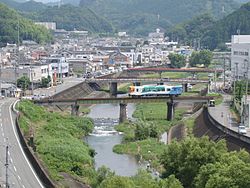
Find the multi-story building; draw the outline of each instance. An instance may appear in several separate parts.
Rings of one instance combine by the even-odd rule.
[[[237,79],[239,79],[250,78],[250,55],[249,57],[250,49],[250,35],[233,35],[231,41],[231,66],[232,76]]]

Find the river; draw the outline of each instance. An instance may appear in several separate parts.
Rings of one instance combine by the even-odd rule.
[[[95,157],[95,161],[96,169],[104,165],[109,168],[113,171],[118,175],[125,176],[131,176],[135,175],[140,166],[138,162],[134,156],[117,154],[112,151],[113,146],[121,143],[122,139],[122,135],[114,130],[114,126],[118,124],[119,116],[119,104],[103,104],[101,105],[96,105],[91,107],[91,111],[88,116],[94,119],[95,127],[93,133],[86,138],[87,142],[91,148],[95,149],[96,153]],[[135,105],[130,103],[127,107],[128,111],[128,117],[131,118],[133,113],[135,109]]]

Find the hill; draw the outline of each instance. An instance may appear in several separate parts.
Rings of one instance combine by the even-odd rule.
[[[108,33],[113,32],[113,28],[111,24],[104,19],[99,16],[94,12],[88,8],[81,7],[77,7],[70,5],[63,5],[59,8],[58,6],[51,7],[47,7],[46,9],[36,12],[34,12],[27,14],[26,15],[26,16],[33,20],[47,22],[45,21],[56,22],[57,24],[57,28],[61,29],[72,30],[76,29],[79,30],[87,30],[91,32],[98,33]]]
[[[153,30],[157,27],[160,27],[166,29],[176,24],[189,20],[194,17],[201,14],[205,13],[209,13],[217,19],[221,18],[226,15],[237,9],[240,5],[233,0],[167,0],[130,0],[126,1],[122,0],[81,0],[80,6],[86,7],[87,6],[99,14],[104,16],[108,20],[112,20],[112,24],[119,30],[123,30],[128,31],[131,33],[136,33],[145,34]]]
[[[230,41],[231,37],[231,35],[233,35],[237,34],[237,30],[240,30],[240,34],[250,34],[250,1],[249,3],[242,5],[241,8],[219,21],[209,28],[202,38],[201,42],[202,46],[212,49],[214,49],[218,47],[218,46],[222,46],[224,42]]]
[[[32,1],[32,0],[30,1],[18,2],[15,0],[0,0],[0,3],[2,3],[16,10],[23,12],[28,12],[36,10],[37,11],[46,9],[47,6],[44,4],[40,2]]]
[[[33,40],[39,43],[47,42],[51,40],[52,38],[48,30],[41,26],[36,25],[31,21],[26,19],[19,15],[16,11],[9,8],[5,5],[0,3],[0,46],[2,46],[6,44],[7,43],[16,43],[18,39],[18,35],[17,30],[19,24],[20,32],[20,41],[25,40]]]

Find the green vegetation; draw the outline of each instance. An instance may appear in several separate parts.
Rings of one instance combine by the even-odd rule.
[[[248,34],[250,31],[250,26],[249,28],[250,22],[250,13],[249,15],[250,7],[250,3],[246,3],[239,9],[221,20],[217,22],[207,31],[202,40],[202,45],[207,47],[211,49],[214,49],[221,45],[225,42],[230,41],[231,37],[231,35],[235,35],[237,34],[237,30],[240,30],[240,34]]]
[[[201,65],[205,67],[208,67],[210,64],[212,60],[213,55],[211,51],[207,50],[204,50],[200,51],[195,51],[192,53],[189,61],[191,66],[194,66]]]
[[[7,43],[17,43],[18,41],[18,26],[19,24],[20,34],[20,42],[22,42],[22,40],[33,40],[39,43],[41,43],[48,42],[52,40],[52,37],[48,30],[42,26],[36,25],[31,21],[26,19],[21,16],[15,11],[0,3],[0,46],[3,46]]]
[[[175,54],[171,53],[168,57],[171,62],[171,67],[178,68],[184,67],[186,63],[186,59],[185,56],[179,54]]]
[[[26,91],[28,88],[30,84],[30,79],[26,76],[22,76],[21,78],[17,79],[17,87],[21,88],[23,91]]]
[[[210,93],[206,95],[209,96],[215,97],[215,105],[218,105],[222,103],[223,102],[223,98],[221,94],[217,93]]]
[[[101,15],[104,15],[105,18],[112,21],[112,24],[119,30],[124,30],[134,34],[140,34],[145,35],[154,30],[158,27],[163,28],[169,28],[174,25],[188,20],[196,16],[207,12],[217,18],[221,18],[235,10],[239,7],[239,4],[232,0],[180,0],[176,1],[168,0],[159,0],[156,2],[153,0],[135,0],[131,1],[117,0],[90,1],[83,0],[80,4],[84,7],[88,6],[90,8]],[[225,12],[221,11],[223,5]]]
[[[200,15],[194,18],[189,21],[177,25],[167,33],[170,36],[174,36],[171,38],[175,40],[177,39],[183,44],[187,44],[192,45],[193,43],[197,47],[199,42],[202,49],[203,48],[213,50],[217,48],[218,49],[223,51],[227,50],[224,42],[229,42],[231,38],[231,35],[236,35],[238,29],[240,32],[240,34],[248,34],[250,31],[250,13],[249,15],[250,7],[250,3],[245,3],[247,4],[242,5],[239,9],[232,13],[228,15],[223,15],[223,19],[216,21],[214,18],[213,14],[206,14]]]
[[[194,41],[195,42],[197,43],[194,45],[198,46],[198,42],[207,31],[210,27],[212,27],[215,22],[215,20],[212,15],[206,13],[206,14],[199,15],[190,20],[180,24],[178,24],[170,30],[167,34],[168,36],[172,36],[173,41],[178,39],[180,43],[191,45],[193,45]],[[171,34],[174,33],[174,35]]]
[[[244,94],[245,96],[246,92],[246,80],[242,80],[240,81],[236,81],[235,84],[235,96],[236,100],[241,101],[241,100]],[[250,90],[249,92],[250,88],[250,84],[247,85],[249,86],[248,89],[247,93],[249,94]]]
[[[20,124],[26,138],[29,138],[31,131],[34,135],[34,148],[36,152],[46,165],[52,178],[59,181],[62,179],[61,173],[66,173],[70,174],[77,179],[88,184],[92,183],[95,179],[96,174],[94,167],[92,156],[93,156],[93,151],[83,142],[82,137],[92,131],[93,127],[93,123],[90,119],[86,118],[73,117],[65,115],[63,116],[57,113],[50,113],[43,108],[35,105],[29,101],[23,101],[19,103],[18,109],[21,111]]]
[[[233,188],[234,187],[250,187],[250,176],[248,172],[250,171],[250,158],[249,154],[245,151],[235,152],[228,152],[225,142],[223,140],[216,143],[209,140],[206,136],[200,139],[191,137],[184,139],[180,142],[174,142],[167,146],[165,151],[161,158],[161,161],[165,169],[164,177],[168,177],[171,175],[175,175],[176,178],[179,179],[185,188],[191,188],[189,187],[199,188],[204,187],[208,188],[227,187]]]
[[[128,122],[119,125],[115,127],[118,132],[124,132],[123,143],[114,147],[113,151],[120,154],[125,153],[130,154],[136,156],[140,159],[151,161],[153,167],[161,171],[160,163],[159,159],[162,154],[163,150],[166,146],[162,143],[159,142],[160,135],[166,131],[172,126],[176,124],[181,120],[184,110],[180,109],[176,109],[175,120],[171,122],[166,120],[166,103],[155,103],[151,104],[139,104],[134,112],[133,116],[140,120],[134,123]]]
[[[111,24],[91,10],[87,8],[81,7],[77,7],[70,5],[64,5],[59,8],[58,6],[51,7],[47,7],[46,9],[36,12],[26,13],[25,15],[31,19],[34,20],[47,22],[45,21],[56,22],[57,24],[57,28],[59,29],[72,30],[86,30],[90,32],[99,33],[111,33],[113,32],[113,28]]]
[[[41,87],[45,87],[43,88],[49,87],[49,85],[51,81],[51,77],[49,76],[46,78],[43,77],[41,81]]]

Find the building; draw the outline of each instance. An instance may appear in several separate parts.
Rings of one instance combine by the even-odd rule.
[[[35,22],[36,25],[41,25],[48,29],[48,30],[52,30],[55,31],[56,29],[56,23],[54,22]]]
[[[231,66],[232,76],[237,79],[241,79],[250,78],[250,59],[249,55],[250,49],[250,35],[233,35],[231,41]]]

